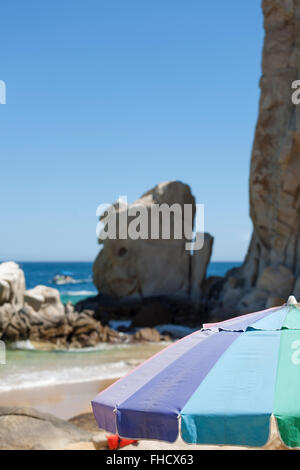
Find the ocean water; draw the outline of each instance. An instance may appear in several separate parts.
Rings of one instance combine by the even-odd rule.
[[[10,405],[18,405],[20,401],[14,401],[15,397],[27,397],[30,404],[30,390],[38,388],[40,390],[53,385],[57,386],[62,384],[85,383],[94,380],[101,380],[109,378],[122,376],[132,368],[131,360],[136,358],[143,359],[155,352],[159,345],[151,344],[123,345],[119,346],[106,344],[100,344],[98,348],[72,351],[51,351],[47,352],[30,350],[30,343],[21,346],[22,350],[7,350],[6,365],[0,365],[0,406],[8,403],[8,393]],[[47,263],[25,262],[19,263],[25,273],[26,279],[26,285],[28,289],[40,284],[57,288],[60,292],[63,301],[71,300],[74,302],[97,293],[92,281],[92,263]],[[241,263],[219,262],[209,264],[208,276],[222,276],[231,268],[239,266]],[[53,277],[63,271],[70,271],[77,284],[57,286],[52,282]],[[52,408],[46,409],[39,403],[32,404],[39,409],[52,412]]]
[[[136,349],[135,345],[119,345],[101,344],[96,348],[68,351],[44,351],[22,350],[7,350],[6,355],[6,365],[0,366],[1,375],[0,388],[0,392],[8,392],[12,390],[29,389],[34,385],[40,387],[63,384],[69,384],[96,380],[100,380],[117,377],[129,371],[132,367],[131,361]],[[157,346],[152,345],[154,353],[157,351]]]
[[[208,265],[207,272],[207,276],[225,276],[226,273],[230,270],[237,267],[239,267],[243,264],[240,262],[212,262]]]
[[[91,296],[96,295],[97,291],[92,281],[92,262],[20,262],[19,265],[24,270],[26,281],[26,288],[30,289],[40,284],[55,288],[59,290],[61,298],[64,303],[68,301],[75,303],[84,298]],[[72,277],[77,282],[73,284],[57,285],[53,282],[54,276],[65,271],[70,272]]]
[[[162,343],[148,343],[150,344],[122,345],[112,345],[102,344],[97,348],[66,352],[60,351],[47,352],[26,350],[7,350],[6,365],[0,365],[0,406],[24,406],[34,408],[41,411],[53,414],[64,419],[68,419],[89,409],[91,400],[99,393],[100,386],[103,386],[103,381],[119,378],[134,368],[142,361],[146,360],[167,345]]]
[[[24,271],[26,279],[26,288],[30,289],[40,284],[54,287],[60,291],[61,298],[64,303],[69,300],[75,303],[84,298],[91,296],[96,295],[97,291],[92,281],[92,262],[20,262],[19,264]],[[239,262],[213,262],[209,264],[207,274],[209,276],[224,276],[228,270],[241,265]],[[55,275],[65,271],[72,273],[72,277],[76,282],[75,284],[59,285],[54,284],[52,280]]]

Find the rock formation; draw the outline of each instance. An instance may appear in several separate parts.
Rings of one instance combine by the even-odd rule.
[[[60,295],[57,289],[52,288],[45,286],[39,285],[34,288],[26,291],[24,294],[24,301],[28,306],[32,308],[34,312],[39,312],[39,317],[43,318],[44,321],[47,322],[51,321],[60,322],[63,318],[65,314],[64,307],[60,299]]]
[[[263,52],[260,107],[251,160],[250,189],[250,212],[253,223],[253,233],[247,256],[241,269],[237,269],[228,273],[224,282],[216,280],[219,284],[218,301],[214,304],[212,315],[230,316],[234,311],[243,313],[283,303],[292,292],[300,297],[300,118],[300,108],[292,103],[292,81],[300,79],[300,0],[263,0],[264,25],[266,33]],[[216,296],[208,296],[207,301],[211,304]]]
[[[54,313],[53,308],[48,312],[43,308],[37,312],[26,304],[21,310],[12,312],[3,310],[0,313],[0,339],[6,342],[14,342],[28,339],[36,343],[37,347],[45,348],[43,347],[51,348],[51,343],[54,349],[92,347],[101,342],[118,343],[129,342],[132,340],[130,336],[120,334],[107,326],[104,326],[94,318],[94,312],[90,312],[85,310],[81,312],[75,312],[74,307],[69,304],[65,306],[60,305],[64,310],[63,316],[59,316],[58,312]]]
[[[29,339],[34,341],[51,343],[57,347],[71,347],[75,348],[93,346],[103,341],[110,342],[121,342],[126,341],[126,337],[122,337],[116,332],[106,326],[102,326],[93,316],[93,312],[84,311],[76,313],[72,304],[62,305],[58,290],[43,286],[38,286],[33,289],[26,291],[24,273],[15,262],[0,263],[0,339],[9,342]]]
[[[94,275],[94,282],[100,293],[118,297],[138,297],[158,295],[179,294],[187,295],[189,285],[190,253],[185,249],[186,239],[177,240],[173,238],[166,240],[140,239],[134,240],[129,237],[125,240],[119,238],[103,240],[103,247],[95,261],[93,269]],[[190,204],[194,213],[195,209],[195,201],[188,186],[176,182],[157,185],[153,190],[146,193],[131,206],[116,206],[118,222],[125,212],[126,216],[133,207],[139,208],[142,204],[147,210],[147,222],[150,226],[146,227],[147,236],[151,230],[150,211],[153,204],[161,204],[165,203],[171,206],[178,202],[182,208],[184,204]]]
[[[57,450],[65,448],[68,445],[74,443],[91,442],[93,435],[89,432],[82,429],[69,422],[60,419],[48,414],[39,412],[33,409],[27,408],[0,407],[0,450]]]
[[[23,305],[24,294],[25,290],[25,279],[23,271],[19,267],[16,263],[12,262],[8,262],[0,264],[0,310],[11,310],[11,311],[20,309]]]
[[[206,269],[211,255],[213,239],[209,234],[205,234],[205,239],[203,249],[192,254],[186,244],[191,238],[196,208],[195,199],[188,185],[176,181],[159,184],[151,190],[147,192],[131,205],[116,203],[112,206],[116,212],[116,224],[119,229],[121,218],[127,217],[129,226],[136,216],[146,211],[146,233],[147,239],[133,239],[128,235],[129,229],[126,229],[124,240],[119,237],[98,240],[103,246],[93,265],[94,282],[100,294],[115,299],[122,299],[116,303],[122,317],[121,312],[126,306],[134,312],[131,316],[138,315],[136,325],[144,326],[155,325],[167,322],[177,322],[177,314],[174,310],[174,297],[180,304],[180,298],[185,300],[186,304],[199,303],[202,285],[206,275]],[[178,211],[171,212],[170,223],[170,239],[164,239],[162,235],[163,229],[163,222],[158,213],[153,212],[154,206],[162,208],[165,203],[170,208],[176,204]],[[180,239],[174,236],[174,224],[179,221]],[[157,239],[153,239],[152,232],[154,225],[157,229]],[[158,309],[161,314],[153,318],[153,312]],[[148,299],[152,299],[155,305],[151,306]],[[189,313],[183,321],[189,321]],[[186,208],[189,204],[190,213]],[[198,316],[198,324],[201,322]]]
[[[58,290],[45,286],[37,286],[33,289],[25,291],[25,279],[24,274],[17,264],[12,262],[0,264],[0,339],[6,342],[13,342],[27,340],[34,342],[35,346],[42,349],[53,349],[93,347],[102,342],[115,343],[128,343],[138,341],[158,341],[168,339],[154,330],[144,334],[121,334],[107,325],[103,325],[96,314],[98,306],[97,298],[86,302],[89,309],[79,304],[76,310],[72,303],[62,304]]]

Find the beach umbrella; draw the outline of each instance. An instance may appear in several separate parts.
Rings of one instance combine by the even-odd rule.
[[[180,431],[184,441],[191,444],[263,446],[268,442],[271,416],[275,416],[282,441],[291,448],[300,447],[300,307],[294,298],[290,298],[288,303],[282,306],[242,316],[218,323],[206,325],[201,329],[164,349],[98,395],[92,403],[94,414],[99,427],[124,438],[139,439],[156,439],[174,443]]]

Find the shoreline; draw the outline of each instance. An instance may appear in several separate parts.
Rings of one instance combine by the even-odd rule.
[[[122,377],[109,377],[76,382],[43,386],[35,386],[26,389],[22,388],[5,392],[0,392],[0,406],[33,408],[41,412],[48,413],[73,424],[79,428],[87,431],[98,437],[105,449],[107,432],[98,428],[92,410],[91,402],[98,394]],[[267,445],[263,448],[253,448],[230,446],[193,445],[184,443],[181,437],[178,437],[177,441],[173,443],[158,441],[138,439],[138,445],[131,445],[120,449],[124,451],[147,450],[168,450],[172,451],[177,450],[220,450],[247,450],[282,449],[281,443],[278,439],[275,426],[271,422],[270,435],[270,439]],[[71,443],[66,446],[59,444],[58,448],[66,450],[96,450],[92,441],[81,441],[83,442]],[[162,345],[158,343],[149,347],[144,355],[149,357],[154,354],[153,347],[154,345],[157,350],[162,349]],[[131,368],[131,371],[138,365],[146,359],[146,357],[140,358],[137,365],[136,356],[130,355],[135,363]],[[137,353],[137,348],[133,348],[132,353]]]
[[[108,379],[92,380],[88,382],[77,382],[70,384],[60,384],[48,386],[35,387],[0,393],[0,406],[13,407],[21,407],[32,408],[42,412],[51,414],[61,419],[68,420],[80,414],[92,412],[91,401],[98,394],[103,390],[119,379],[121,377],[115,377]]]
[[[101,391],[168,345],[168,343],[138,343],[134,345],[129,345],[125,347],[110,347],[106,350],[90,352],[65,352],[67,353],[29,351],[22,360],[25,370],[21,371],[25,379],[18,384],[8,384],[7,390],[0,390],[0,406],[25,407],[35,408],[39,411],[49,413],[61,419],[69,419],[81,413],[91,412],[91,401]],[[13,380],[19,372],[13,368],[19,359],[11,357],[6,367],[12,368],[2,380]],[[56,383],[39,384],[38,380],[41,376],[47,380],[56,379]],[[91,368],[95,371],[99,370],[99,375],[91,378],[87,377]],[[82,370],[81,377],[72,377],[72,368],[77,374]],[[70,379],[66,380],[63,374],[64,370],[69,373]],[[57,365],[57,371],[50,363],[51,358]],[[34,362],[28,363],[28,353]],[[41,356],[46,362],[40,363]],[[113,367],[120,364],[119,367]],[[29,380],[33,381],[31,385]]]

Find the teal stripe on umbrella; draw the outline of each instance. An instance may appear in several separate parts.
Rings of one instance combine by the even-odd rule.
[[[178,416],[189,399],[222,355],[235,339],[239,337],[247,327],[260,319],[267,317],[271,318],[275,310],[268,310],[243,317],[234,321],[233,331],[203,330],[193,334],[174,344],[166,349],[103,392],[92,402],[94,414],[100,428],[104,428],[111,432],[117,432],[124,437],[151,438],[172,441],[176,439],[178,432]]]
[[[174,442],[178,436],[178,417],[182,408],[199,385],[229,346],[240,336],[240,332],[218,332],[195,346],[177,359],[135,392],[125,401],[121,402],[117,408],[117,427],[119,435],[123,437],[156,439]]]
[[[186,442],[202,444],[263,446],[267,442],[269,434],[270,418],[273,408],[277,363],[281,331],[261,331],[251,330],[242,334],[223,355],[196,391],[183,409],[181,415],[181,425],[182,437]]]

